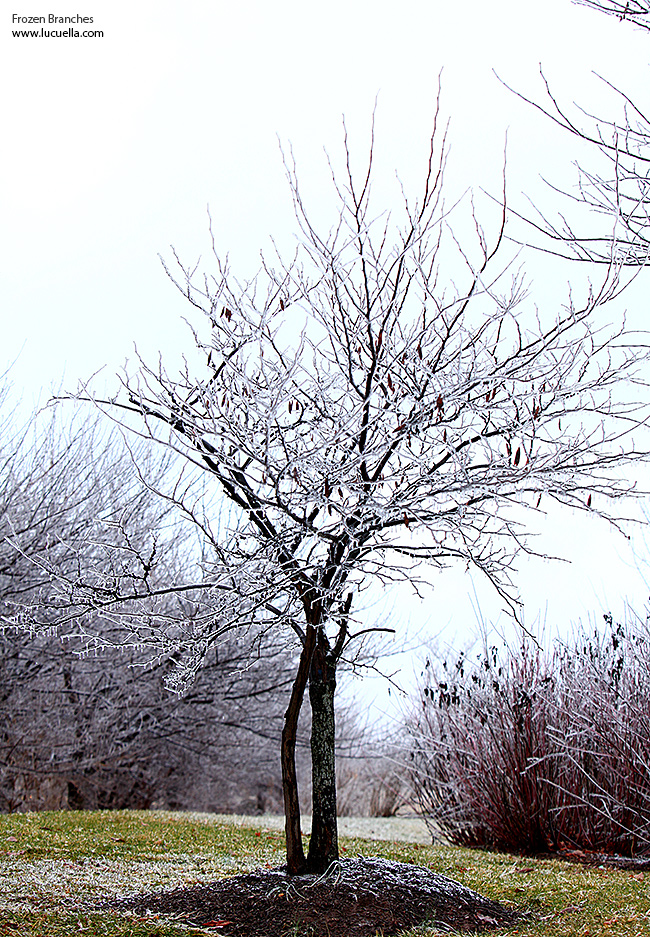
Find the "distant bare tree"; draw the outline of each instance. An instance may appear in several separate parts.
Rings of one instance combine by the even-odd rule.
[[[618,95],[621,105],[620,118],[612,120],[597,117],[576,106],[573,113],[559,102],[542,72],[545,95],[543,104],[511,89],[515,94],[579,140],[592,145],[601,158],[602,169],[590,168],[577,163],[578,183],[574,190],[559,190],[566,203],[574,208],[573,219],[565,206],[555,221],[536,206],[533,213],[513,215],[523,218],[529,230],[541,235],[534,245],[539,249],[585,263],[609,266],[613,262],[626,268],[639,268],[647,264],[650,253],[650,117],[622,91],[613,87],[605,78],[600,80]]]
[[[525,284],[502,257],[507,211],[505,196],[493,235],[488,236],[473,211],[452,230],[450,210],[442,198],[446,140],[434,131],[420,195],[402,201],[400,219],[371,204],[373,148],[361,177],[355,175],[346,138],[343,174],[334,173],[335,212],[332,229],[320,234],[307,214],[292,160],[286,164],[302,241],[293,260],[266,260],[258,277],[241,284],[216,252],[213,276],[179,265],[174,281],[198,313],[191,361],[178,374],[141,362],[137,374],[123,377],[123,394],[96,404],[143,436],[182,456],[185,468],[167,495],[201,533],[205,545],[189,616],[159,613],[161,594],[190,588],[172,575],[167,587],[142,548],[126,549],[126,528],[116,531],[100,562],[67,577],[50,568],[58,588],[48,601],[22,609],[31,626],[108,616],[148,654],[178,656],[178,686],[190,684],[208,650],[236,634],[252,643],[267,634],[281,647],[297,641],[296,672],[283,729],[282,760],[289,871],[324,871],[337,856],[334,696],[338,664],[352,661],[367,629],[353,616],[370,584],[407,581],[416,587],[453,562],[482,572],[514,610],[513,562],[519,550],[526,550],[526,518],[551,501],[608,517],[608,503],[633,491],[619,470],[648,454],[636,432],[649,416],[645,386],[638,402],[631,393],[648,356],[619,329],[607,330],[595,321],[595,313],[619,291],[619,266],[614,259],[582,301],[544,312],[527,309]],[[303,854],[294,756],[297,720],[307,686],[312,710],[312,831],[308,857]],[[212,502],[197,499],[192,479],[196,468],[216,486]],[[216,491],[232,506],[232,519],[217,511]]]
[[[264,648],[259,660],[252,665],[248,648],[226,647],[204,663],[191,690],[182,699],[166,690],[164,678],[170,666],[145,667],[136,650],[104,649],[99,655],[79,655],[79,644],[45,636],[34,638],[24,633],[7,632],[0,640],[0,810],[83,808],[145,808],[150,806],[246,813],[277,812],[283,804],[276,743],[281,731],[283,700],[290,686],[289,662],[271,648]]]
[[[4,400],[0,461],[0,607],[5,623],[14,622],[0,637],[0,810],[63,806],[146,806],[155,801],[190,808],[272,810],[281,807],[281,780],[275,754],[281,727],[283,703],[291,684],[291,658],[261,639],[253,655],[232,639],[205,660],[194,686],[182,699],[166,690],[165,681],[174,671],[174,654],[156,662],[128,642],[109,616],[93,624],[101,632],[104,646],[88,654],[86,642],[71,628],[59,621],[49,634],[33,634],[20,629],[20,607],[38,596],[40,602],[50,602],[52,567],[71,588],[78,582],[79,570],[94,567],[101,577],[107,546],[122,547],[114,563],[135,552],[160,553],[156,570],[181,579],[184,565],[194,563],[188,543],[174,526],[168,505],[139,484],[130,453],[117,433],[108,437],[85,415],[81,422],[33,418],[24,425]],[[192,616],[193,606],[186,596],[164,593],[159,599],[158,614]],[[165,474],[166,460],[147,464],[150,483]],[[106,538],[106,531],[120,531],[123,540]]]
[[[578,185],[570,191],[561,190],[565,205],[555,221],[535,206],[534,214],[527,213],[524,219],[528,227],[540,233],[544,238],[534,246],[584,263],[609,265],[613,258],[617,264],[637,269],[647,265],[650,255],[650,117],[641,92],[635,89],[635,98],[598,74],[604,86],[618,98],[619,106],[618,116],[610,117],[594,114],[578,105],[568,105],[560,100],[540,69],[544,92],[542,99],[532,99],[510,87],[516,95],[580,141],[591,145],[595,156],[590,167],[577,161]],[[646,0],[573,0],[579,3],[632,22],[646,30],[650,30],[650,2]],[[572,219],[565,204],[574,209]]]

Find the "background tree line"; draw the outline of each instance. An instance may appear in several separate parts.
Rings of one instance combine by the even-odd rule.
[[[107,645],[94,652],[82,643],[77,627],[53,626],[51,633],[37,634],[6,627],[0,637],[0,810],[163,806],[174,808],[251,812],[277,811],[281,806],[281,786],[274,746],[292,666],[288,653],[261,640],[253,653],[234,638],[211,652],[190,691],[180,698],[164,685],[174,664],[167,656],[153,662],[136,646],[109,644],[114,625],[108,616],[100,623]],[[71,580],[78,574],[79,564],[104,561],[94,536],[109,529],[127,532],[131,546],[155,532],[166,560],[166,572],[180,578],[192,548],[167,509],[148,489],[139,489],[131,455],[119,433],[105,434],[95,420],[37,417],[22,429],[5,386],[0,474],[0,599],[5,620],[15,614],[18,605],[52,590],[49,570],[53,564]],[[169,595],[157,609],[163,616],[181,601],[188,617],[192,611],[190,598]],[[162,462],[150,467],[153,475],[163,474],[169,466]]]

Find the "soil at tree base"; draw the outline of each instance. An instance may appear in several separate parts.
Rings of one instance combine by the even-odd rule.
[[[131,911],[140,915],[171,914],[188,924],[215,928],[215,932],[230,937],[288,937],[295,934],[311,937],[374,937],[378,933],[390,937],[425,921],[455,931],[480,931],[511,924],[522,918],[521,913],[489,899],[427,868],[378,858],[359,858],[335,862],[325,875],[288,876],[283,869],[261,869],[206,884],[135,896],[110,903],[111,908]]]

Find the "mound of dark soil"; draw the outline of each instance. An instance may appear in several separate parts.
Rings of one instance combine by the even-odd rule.
[[[116,909],[131,910],[143,916],[150,914],[172,914],[189,924],[216,928],[214,932],[231,937],[284,937],[296,933],[313,937],[374,937],[379,932],[389,937],[420,923],[429,922],[445,929],[460,931],[479,931],[513,923],[521,917],[518,913],[426,868],[375,858],[356,858],[335,862],[325,875],[288,876],[283,869],[259,870],[206,884],[132,897],[111,904]]]

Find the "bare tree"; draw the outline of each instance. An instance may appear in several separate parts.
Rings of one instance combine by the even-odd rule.
[[[595,157],[588,168],[583,161],[576,163],[578,175],[577,185],[571,190],[553,188],[562,195],[562,211],[554,220],[534,205],[532,213],[511,212],[525,221],[528,230],[541,234],[534,246],[545,251],[588,264],[610,265],[613,258],[618,265],[637,269],[646,265],[650,256],[650,118],[644,107],[602,76],[597,76],[619,101],[619,115],[611,119],[596,115],[577,105],[569,106],[561,102],[540,69],[544,93],[540,100],[535,100],[506,85],[513,93],[578,140],[592,147]]]
[[[143,553],[112,548],[110,572],[96,567],[74,579],[58,576],[58,592],[48,606],[23,610],[32,624],[107,614],[152,654],[178,653],[180,681],[191,681],[208,649],[232,634],[271,635],[279,642],[298,641],[299,656],[282,735],[282,762],[289,871],[323,871],[337,856],[334,697],[338,664],[352,661],[367,629],[361,620],[364,591],[373,583],[409,582],[417,589],[453,562],[481,571],[515,611],[514,564],[518,551],[526,549],[527,515],[552,502],[607,516],[607,504],[634,489],[618,473],[623,466],[648,456],[634,432],[646,419],[647,405],[632,398],[647,351],[627,345],[625,332],[595,324],[594,312],[618,293],[620,268],[613,261],[583,301],[544,313],[527,308],[525,283],[502,255],[507,211],[505,197],[492,237],[485,232],[471,206],[468,227],[457,217],[455,234],[442,196],[446,143],[435,128],[420,196],[402,200],[400,217],[372,207],[373,146],[361,177],[354,174],[346,136],[344,172],[333,174],[337,211],[332,229],[319,234],[306,211],[292,158],[286,164],[301,235],[296,257],[265,262],[255,279],[240,284],[215,250],[215,274],[201,276],[180,263],[172,278],[198,314],[192,359],[177,375],[142,361],[136,374],[124,376],[122,394],[97,404],[144,436],[182,456],[189,471],[199,468],[232,507],[232,517],[212,516],[183,477],[167,494],[202,533],[204,548],[195,594],[211,598],[187,616],[159,615],[156,605],[163,587],[152,583]],[[302,846],[294,755],[297,720],[307,686],[312,714],[312,831],[307,858]],[[122,571],[113,557],[126,557]]]
[[[130,509],[138,513],[149,530],[158,525],[167,508],[153,510],[152,499],[134,485],[127,452],[115,434],[111,439],[85,414],[83,420],[20,419],[16,412],[9,412],[3,400],[3,430],[0,446],[0,605],[5,623],[15,619],[21,603],[50,590],[49,566],[55,565],[61,574],[72,575],[79,561],[78,544],[86,544],[86,560],[93,552],[90,529]],[[135,738],[133,714],[127,717],[129,687],[138,681],[128,673],[136,658],[113,660],[109,672],[104,663],[89,658],[82,663],[75,654],[75,642],[62,630],[59,637],[28,634],[8,627],[0,638],[0,669],[2,689],[0,696],[0,793],[6,810],[32,803],[67,804],[73,784],[102,765],[105,786],[113,783],[129,759],[125,752],[124,722],[132,721],[128,734]],[[127,783],[134,789],[147,771],[133,771]]]

